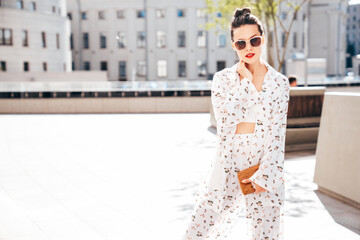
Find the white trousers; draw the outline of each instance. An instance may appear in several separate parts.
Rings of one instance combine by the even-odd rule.
[[[283,224],[284,212],[283,207],[273,206],[264,206],[256,202],[256,194],[243,195],[241,191],[236,172],[251,166],[249,162],[250,148],[253,133],[247,134],[235,134],[233,146],[233,154],[232,158],[234,162],[227,178],[227,194],[224,200],[222,211],[219,213],[207,208],[203,202],[197,202],[191,215],[191,218],[185,233],[181,240],[200,240],[204,239],[209,240],[228,239],[236,222],[239,218],[241,214],[245,214],[247,234],[248,240],[283,240]]]

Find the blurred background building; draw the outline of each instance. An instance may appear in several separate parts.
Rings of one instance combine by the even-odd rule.
[[[353,75],[359,75],[360,71],[360,2],[353,2],[355,3],[350,2],[347,11],[348,16],[347,19],[347,29],[346,40],[347,38],[346,66],[347,72],[353,73]]]
[[[138,0],[126,1],[108,0],[102,1],[90,0],[84,1],[68,0],[68,16],[71,21],[71,41],[73,60],[73,69],[78,70],[82,69],[89,70],[97,69],[107,71],[110,80],[129,80],[133,77],[139,80],[181,80],[210,79],[215,72],[235,63],[236,57],[231,47],[229,32],[223,32],[217,35],[212,31],[205,31],[202,26],[207,20],[203,10],[206,6],[205,1],[147,1]],[[145,78],[148,70],[148,79]]]
[[[0,0],[0,61],[2,71],[13,72],[40,72],[38,71],[60,72],[71,71],[71,53],[68,40],[70,36],[70,23],[66,16],[66,0],[38,0],[34,1],[20,0]]]
[[[120,0],[88,1],[70,0],[29,1],[25,0],[0,0],[0,32],[1,36],[0,49],[0,66],[2,71],[10,72],[67,71],[104,71],[108,79],[114,81],[139,80],[202,80],[212,79],[213,74],[236,63],[237,57],[231,46],[230,31],[217,29],[204,30],[204,24],[208,21],[208,17],[203,10],[207,7],[205,0],[191,1]],[[353,63],[346,63],[346,55],[349,62],[359,51],[360,40],[358,12],[359,4],[349,5],[347,1],[332,0],[325,3],[316,1],[306,2],[295,16],[287,44],[284,28],[277,26],[276,33],[279,48],[285,48],[285,57],[286,61],[281,70],[285,74],[297,73],[300,84],[305,77],[303,73],[307,69],[314,79],[335,76],[342,76],[351,71]],[[289,7],[283,1],[279,6],[279,15],[284,26],[289,26],[292,20]],[[267,37],[274,56],[276,51],[274,33],[276,28],[271,28]],[[265,45],[262,57],[266,58],[267,51]],[[279,64],[275,59],[273,66],[277,68]],[[218,12],[215,16],[221,18],[222,14]]]

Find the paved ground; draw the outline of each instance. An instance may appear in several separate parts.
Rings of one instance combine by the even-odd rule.
[[[214,129],[209,128],[209,114],[204,114],[87,114],[82,115],[0,115],[0,240],[41,240],[45,239],[82,240],[105,239],[134,240],[180,240],[188,223],[193,206],[194,189],[209,165],[209,160],[214,155],[215,145]],[[347,240],[360,239],[360,211],[338,201],[317,192],[317,185],[312,181],[315,164],[315,152],[287,153],[285,163],[286,177],[285,240],[318,240],[343,239]],[[245,239],[243,216],[235,226],[231,240]]]

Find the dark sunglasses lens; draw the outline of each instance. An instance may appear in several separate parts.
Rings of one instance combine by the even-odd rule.
[[[245,48],[246,44],[246,42],[244,41],[237,41],[235,44],[236,48],[239,50],[241,50]]]
[[[254,37],[256,38],[252,38],[250,41],[251,45],[254,47],[258,47],[261,43],[261,38],[259,37]]]

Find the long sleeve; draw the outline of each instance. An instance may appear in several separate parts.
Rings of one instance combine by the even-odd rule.
[[[283,86],[282,92],[279,96],[275,101],[274,111],[273,116],[271,120],[271,128],[268,133],[265,142],[265,147],[263,156],[260,161],[260,166],[258,170],[254,175],[249,178],[251,180],[262,187],[271,192],[276,192],[279,187],[284,183],[284,175],[283,168],[284,164],[285,142],[287,119],[288,106],[290,91],[290,87],[287,79],[284,79],[285,84]]]
[[[218,72],[214,76],[212,84],[211,95],[211,101],[213,106],[214,114],[217,124],[217,126],[223,126],[230,127],[237,124],[247,117],[248,112],[247,111],[250,106],[254,104],[258,96],[258,93],[255,88],[251,88],[249,84],[252,84],[249,79],[245,78],[240,81],[240,80],[236,73],[237,78],[233,85],[228,82],[224,80],[227,76],[222,74]]]

